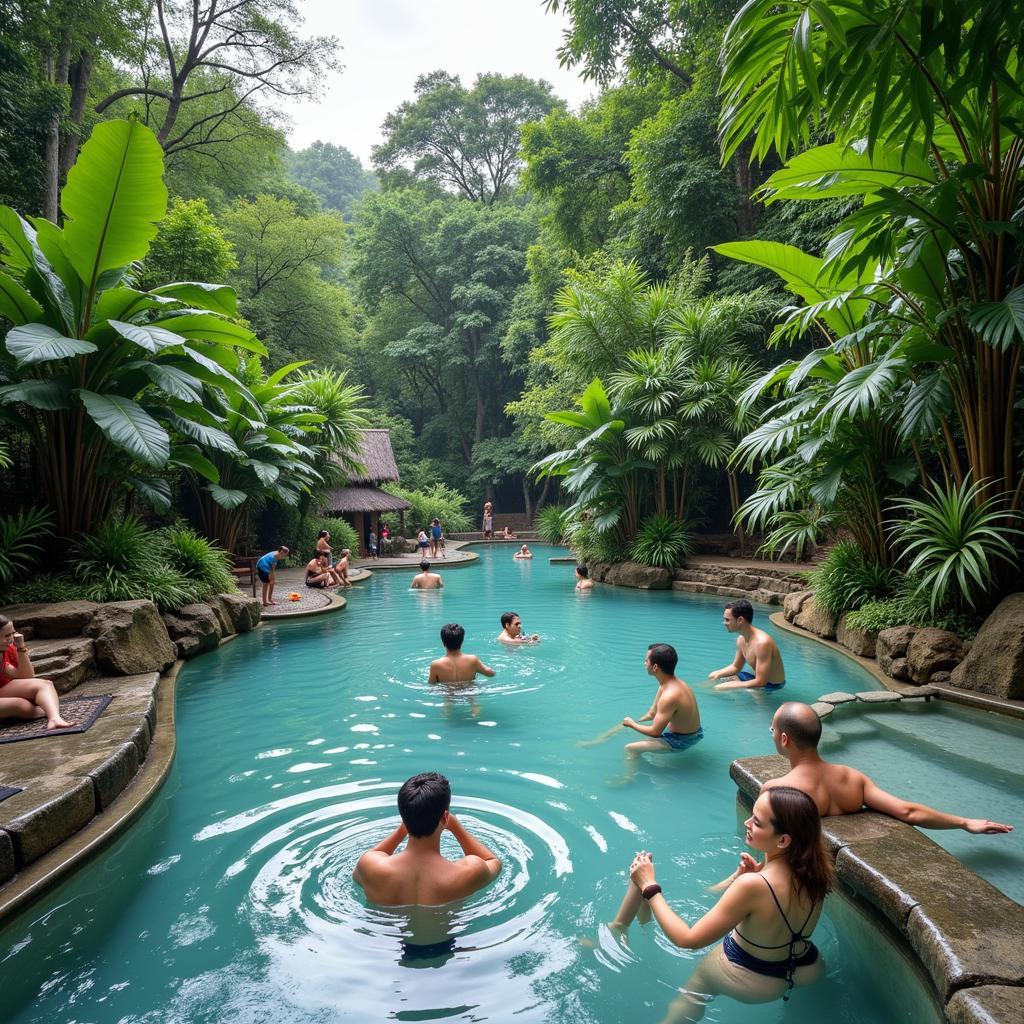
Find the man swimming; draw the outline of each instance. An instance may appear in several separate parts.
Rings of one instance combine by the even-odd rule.
[[[777,690],[785,685],[785,674],[781,654],[773,638],[762,630],[752,626],[753,610],[749,601],[739,600],[726,605],[723,615],[723,622],[728,632],[738,634],[735,659],[730,665],[709,673],[709,679],[728,678],[713,688],[719,690],[744,688],[751,689]],[[743,671],[744,664],[749,664],[751,671]]]
[[[533,554],[529,549],[527,544],[523,544],[520,550],[513,555],[514,559],[533,559]]]
[[[594,585],[594,581],[589,578],[589,571],[586,565],[581,564],[576,566],[575,573],[577,580],[575,588],[578,591],[584,591],[593,589]]]
[[[354,881],[362,887],[369,901],[381,906],[440,905],[468,896],[490,883],[501,872],[501,860],[481,842],[470,835],[450,810],[451,794],[449,780],[434,771],[409,777],[398,792],[398,807],[402,823],[394,832],[360,857],[353,874]],[[453,862],[440,853],[441,836],[447,829],[463,850],[463,857]],[[408,840],[404,852],[395,853],[403,840]]]
[[[496,671],[484,664],[477,656],[463,653],[461,649],[465,636],[465,629],[457,623],[449,623],[441,627],[440,633],[441,639],[446,651],[445,655],[431,662],[428,683],[471,683],[479,673],[487,677],[495,677]]]
[[[420,573],[415,576],[411,583],[411,589],[419,589],[426,590],[443,588],[443,581],[439,574],[430,572],[431,563],[424,558],[420,563]]]
[[[913,825],[930,829],[960,829],[973,834],[1000,834],[1012,831],[1013,826],[982,819],[966,818],[941,812],[927,806],[901,799],[881,789],[865,774],[848,766],[833,764],[822,759],[817,750],[822,730],[820,719],[809,705],[799,702],[786,702],[779,707],[772,718],[771,731],[776,750],[788,759],[791,770],[782,777],[765,782],[762,790],[785,786],[802,790],[814,800],[821,816],[857,813],[866,807]]]
[[[651,706],[638,722],[629,716],[623,719],[621,725],[634,730],[649,738],[626,744],[627,773],[619,782],[627,782],[634,776],[639,756],[644,753],[666,753],[684,750],[694,745],[703,738],[700,716],[695,697],[689,686],[674,675],[678,660],[677,651],[669,644],[655,643],[649,646],[645,658],[645,670],[658,682],[658,691]],[[650,726],[639,724],[650,721]]]
[[[520,617],[517,613],[509,611],[502,614],[500,620],[503,628],[497,638],[500,642],[512,644],[534,643],[540,640],[539,634],[527,635],[522,635],[522,625]]]

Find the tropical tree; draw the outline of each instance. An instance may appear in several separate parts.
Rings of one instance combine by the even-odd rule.
[[[235,322],[235,295],[226,287],[195,283],[174,283],[143,291],[133,286],[132,264],[144,258],[166,208],[162,153],[153,133],[137,122],[113,121],[99,124],[71,170],[61,198],[65,221],[63,229],[40,217],[27,222],[10,208],[0,206],[0,313],[13,322],[0,357],[0,400],[6,416],[31,436],[38,456],[40,480],[60,538],[72,538],[91,529],[106,516],[124,486],[134,487],[155,505],[166,508],[171,494],[164,474],[170,466],[196,467],[202,458],[189,442],[204,425],[218,418],[205,407],[220,400],[254,404],[236,376],[241,364],[236,349],[263,355],[266,351],[250,330]],[[214,487],[217,475],[201,463]]]
[[[811,0],[750,0],[737,15],[726,35],[722,129],[726,157],[752,136],[754,158],[774,152],[789,163],[764,185],[768,202],[852,197],[858,204],[834,236],[812,285],[827,284],[830,294],[793,315],[803,326],[822,321],[835,303],[875,304],[852,324],[830,332],[827,344],[815,357],[818,370],[828,370],[847,353],[857,352],[858,365],[835,386],[836,410],[891,422],[901,444],[930,443],[948,478],[958,486],[974,480],[971,498],[978,508],[1009,514],[1021,505],[1024,476],[1019,445],[1022,341],[1024,337],[1024,236],[1021,223],[1024,97],[1018,80],[1024,49],[1020,33],[1024,4],[1017,0],[995,4],[974,0],[850,0],[838,6]],[[789,415],[794,424],[819,411],[795,401]],[[830,134],[835,141],[799,153],[817,133]]]

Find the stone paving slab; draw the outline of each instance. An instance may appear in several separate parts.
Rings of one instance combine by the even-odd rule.
[[[878,703],[894,703],[902,700],[902,694],[887,690],[879,690],[877,691],[868,691],[860,692],[855,695],[858,701],[871,704]]]
[[[25,867],[76,832],[94,816],[96,808],[94,786],[91,778],[72,777],[57,775],[47,778],[36,778],[25,791],[0,804],[0,830],[9,835],[13,846],[17,869]]]
[[[984,985],[956,991],[946,1005],[945,1012],[949,1024],[1004,1024],[1024,1021],[1024,988],[992,985]]]
[[[829,702],[819,701],[810,705],[813,710],[819,719],[823,719],[832,714],[835,710],[835,706]]]
[[[843,691],[836,691],[819,697],[819,700],[834,705],[841,705],[853,702],[858,699],[854,694]]]

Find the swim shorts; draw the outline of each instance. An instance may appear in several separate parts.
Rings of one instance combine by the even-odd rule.
[[[270,577],[269,573],[262,569],[257,568],[257,574],[259,578],[263,583],[267,583],[270,581]]]
[[[659,738],[668,745],[671,749],[679,751],[687,749],[701,740],[704,736],[702,726],[695,731],[687,734],[679,733],[670,730],[666,730]]]
[[[785,686],[785,681],[778,683],[766,683],[763,688],[765,691],[775,691],[780,689]],[[742,671],[737,674],[737,678],[742,681],[749,681],[755,678],[755,674],[747,671]]]

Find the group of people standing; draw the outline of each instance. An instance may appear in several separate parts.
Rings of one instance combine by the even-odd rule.
[[[1012,825],[948,814],[890,795],[857,769],[827,762],[817,753],[822,724],[811,706],[794,700],[777,707],[769,726],[776,751],[788,759],[789,772],[765,783],[744,824],[746,846],[734,872],[712,888],[722,894],[710,911],[691,924],[672,909],[657,878],[652,855],[641,849],[632,861],[625,895],[609,928],[622,937],[637,918],[644,924],[653,919],[674,945],[692,950],[713,946],[670,1006],[667,1022],[700,1021],[712,999],[723,994],[748,1004],[788,999],[792,988],[812,983],[824,975],[824,963],[811,938],[834,880],[833,864],[822,839],[822,817],[871,809],[921,827],[993,834],[1010,832]],[[447,779],[434,771],[408,778],[397,795],[401,826],[361,857],[352,875],[371,902],[387,906],[414,904],[439,905],[466,897],[494,880],[503,868],[499,857],[464,828],[450,811],[451,791]],[[658,686],[650,707],[639,719],[627,718],[583,747],[605,741],[625,726],[645,737],[626,745],[627,780],[634,775],[641,754],[676,754],[694,747],[704,736],[694,690],[675,674],[679,655],[669,643],[654,643],[647,648],[643,665]],[[709,674],[715,690],[740,689],[781,690],[785,685],[785,672],[779,647],[768,633],[754,626],[751,603],[737,600],[723,610],[723,626],[737,637],[733,662]],[[477,656],[462,651],[466,630],[455,622],[440,628],[445,654],[430,665],[430,684],[464,685],[496,673]],[[518,613],[502,614],[500,641],[514,644],[539,642],[539,634],[524,634]],[[440,854],[440,842],[446,830],[456,839],[464,856],[453,861]],[[591,589],[593,582],[577,569],[578,589]]]

